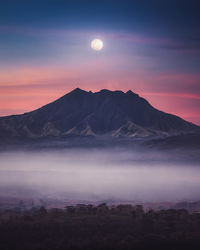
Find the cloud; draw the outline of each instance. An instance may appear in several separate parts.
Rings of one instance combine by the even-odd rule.
[[[41,28],[10,25],[0,25],[0,31],[8,33],[35,37],[45,39],[49,39],[53,40],[61,38],[64,39],[72,40],[76,38],[82,38],[87,37],[92,39],[96,35],[102,37],[106,39],[111,39],[115,41],[121,41],[130,42],[142,45],[151,46],[164,49],[177,51],[194,52],[199,52],[200,48],[200,37],[195,34],[192,36],[183,35],[180,37],[176,36],[176,37],[168,35],[163,36],[161,35],[146,34],[144,31],[138,32],[116,31],[115,32],[111,31],[101,31],[97,32],[91,29],[79,29],[65,28],[67,29],[59,28]]]

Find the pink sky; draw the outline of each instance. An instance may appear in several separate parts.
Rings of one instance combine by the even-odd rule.
[[[22,113],[36,109],[58,98],[77,87],[87,90],[97,91],[104,88],[112,90],[120,89],[126,91],[130,89],[134,92],[147,99],[152,105],[160,110],[174,114],[194,123],[200,124],[199,112],[200,98],[200,94],[195,93],[195,88],[200,78],[200,75],[159,73],[151,73],[147,71],[142,71],[138,69],[132,70],[115,71],[112,67],[109,66],[109,62],[105,62],[101,59],[84,65],[84,67],[73,68],[60,66],[38,67],[18,67],[11,69],[7,69],[0,72],[0,116]]]

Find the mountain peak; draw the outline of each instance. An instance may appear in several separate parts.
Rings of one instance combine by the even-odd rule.
[[[69,93],[84,93],[88,91],[83,90],[80,88],[76,88]]]
[[[129,90],[125,93],[128,95],[136,96],[139,97],[139,95],[135,93],[130,90]]]
[[[124,92],[121,90],[116,90],[102,89],[96,92],[88,91],[84,90],[80,88],[76,88],[74,89],[70,92],[67,94],[74,93],[90,93],[95,94],[93,93],[108,94],[125,94],[139,97],[139,95],[130,90],[126,91],[128,92]]]

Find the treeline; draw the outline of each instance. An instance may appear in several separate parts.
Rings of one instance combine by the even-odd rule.
[[[104,203],[97,206],[80,204],[73,206],[68,206],[64,209],[60,209],[56,208],[47,210],[44,206],[38,209],[34,208],[26,211],[18,210],[9,210],[0,212],[0,248],[3,250],[80,250],[99,250],[103,249],[107,250],[112,249],[118,250],[125,249],[155,249],[164,250],[189,249],[187,250],[200,249],[200,213],[189,213],[184,209],[172,209],[155,211],[151,210],[145,211],[141,205],[134,206],[129,205],[108,206]]]

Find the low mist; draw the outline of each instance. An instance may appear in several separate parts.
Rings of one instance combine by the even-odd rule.
[[[126,201],[156,202],[171,201],[183,201],[200,200],[200,168],[196,165],[186,162],[173,161],[171,155],[154,152],[134,151],[130,149],[89,149],[85,150],[77,149],[61,149],[61,150],[22,152],[4,152],[0,153],[0,196],[11,198],[34,198],[36,197],[44,199],[62,199],[74,201],[96,201],[105,200]]]

